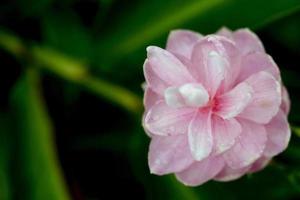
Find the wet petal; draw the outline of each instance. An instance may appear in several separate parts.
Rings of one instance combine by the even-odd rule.
[[[253,91],[252,87],[248,84],[243,82],[239,84],[234,88],[228,92],[221,96],[217,98],[216,113],[218,115],[225,119],[233,118],[234,117],[241,113],[251,101],[253,96]]]
[[[263,156],[261,157],[252,164],[251,169],[250,167],[249,172],[253,173],[258,171],[264,168],[270,163],[271,159],[271,158]]]
[[[200,161],[196,162],[189,167],[185,170],[176,174],[177,179],[184,183],[185,185],[192,186],[196,186],[204,183],[208,181],[213,178],[216,174],[218,174],[223,167],[224,165],[224,160],[219,157],[210,157]]]
[[[235,144],[231,149],[224,153],[224,157],[228,166],[229,166],[234,169],[237,169],[245,167],[251,164],[261,156],[265,147],[265,144],[267,140],[267,137],[266,132],[264,126],[254,123],[249,121],[239,120],[240,125],[241,123],[242,130],[241,134],[236,139]]]
[[[264,153],[265,156],[270,157],[274,156],[280,153],[287,148],[291,135],[291,131],[287,120],[287,116],[285,114],[281,109],[277,114],[269,123],[265,125],[265,128],[267,132],[267,137],[268,139]]]
[[[258,51],[259,52],[265,52],[264,48],[260,40],[255,33],[254,33],[250,30],[246,28],[244,29],[240,29],[234,32],[233,33],[233,38],[237,45],[237,46],[244,56],[246,54]]]
[[[205,88],[200,84],[199,83],[195,84],[196,83],[192,84],[188,83],[189,84],[182,85],[179,89],[179,91],[184,100],[186,105],[193,107],[198,107],[205,106],[209,100],[209,95]]]
[[[192,51],[194,46],[203,36],[200,34],[192,31],[184,30],[173,30],[175,31],[171,31],[168,37],[168,39],[166,47],[167,50],[173,53],[181,55],[189,59],[191,56]]]
[[[218,36],[208,36],[199,41],[195,46],[192,55],[192,67],[189,67],[189,69],[199,82],[203,84],[210,94],[211,97],[213,97],[221,85],[222,81],[224,82],[223,90],[225,89],[234,81],[238,74],[239,70],[239,65],[237,65],[237,61],[239,57],[233,42],[228,39],[224,37]]]
[[[226,181],[230,181],[235,180],[241,177],[247,173],[250,168],[250,166],[237,169],[233,169],[227,165],[225,165],[225,167],[218,173],[214,179],[214,180],[218,181],[222,181],[222,182]]]
[[[213,145],[212,130],[211,121],[211,117],[209,112],[204,112],[198,111],[195,115],[188,127],[188,135],[189,145],[194,159],[199,161],[205,158],[211,153]]]
[[[144,121],[144,127],[149,131],[154,134],[163,136],[172,135],[182,134],[187,133],[188,126],[194,114],[195,110],[191,108],[172,108],[168,106],[165,102],[161,101],[154,105],[149,111],[146,115]]]
[[[280,78],[280,74],[278,66],[276,64],[272,58],[272,57],[262,52],[254,52],[244,56],[242,59],[241,66],[241,70],[238,78],[238,82],[243,81],[250,76],[257,73],[261,71],[264,71],[269,73],[275,77],[275,79],[279,80]]]
[[[253,93],[253,97],[251,103],[237,116],[247,119],[251,120],[255,122],[265,124],[269,122],[277,113],[279,109],[281,102],[281,87],[278,81],[276,81],[274,77],[268,73],[264,72],[260,72],[253,75],[248,78],[245,82],[249,84],[252,88],[254,92]]]
[[[226,120],[214,115],[212,119],[213,129],[214,145],[215,153],[218,154],[222,153],[229,149],[235,144],[235,140],[239,135],[241,132],[241,127],[239,123],[234,118]]]
[[[162,99],[161,95],[158,94],[151,89],[152,88],[146,87],[145,89],[144,98],[144,102],[145,110],[148,110],[159,101]]]
[[[187,135],[178,135],[174,136],[153,136],[150,145],[148,159],[151,172],[152,173],[160,175],[171,173],[178,172],[183,170],[189,166],[194,162],[193,157],[192,157],[188,146]]]

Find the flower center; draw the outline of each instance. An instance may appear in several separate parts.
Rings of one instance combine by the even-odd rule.
[[[183,85],[179,87],[170,87],[165,90],[164,95],[166,103],[171,107],[175,107],[176,108],[185,106],[194,107],[202,107],[206,106],[209,101],[209,95],[205,88],[200,84],[198,83],[189,83]]]

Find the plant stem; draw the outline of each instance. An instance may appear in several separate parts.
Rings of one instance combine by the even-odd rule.
[[[75,83],[85,88],[91,92],[96,94],[121,107],[127,110],[131,113],[140,114],[142,110],[142,101],[140,97],[125,88],[119,86],[107,81],[94,77],[88,72],[86,64],[82,62],[72,58],[66,56],[56,51],[39,46],[33,46],[29,48],[17,37],[5,31],[1,30],[0,33],[0,47],[18,58],[25,59],[29,59],[25,57],[27,56],[31,58],[37,65],[64,79]]]

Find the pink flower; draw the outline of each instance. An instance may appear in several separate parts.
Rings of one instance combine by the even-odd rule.
[[[168,39],[166,50],[153,46],[147,47],[147,58],[144,64],[144,72],[146,80],[146,86],[144,99],[145,111],[143,121],[143,125],[147,133],[151,138],[149,153],[149,164],[151,173],[160,175],[175,173],[178,180],[187,185],[196,186],[209,180],[226,181],[236,179],[247,173],[255,172],[265,167],[272,157],[280,153],[287,147],[290,137],[290,130],[287,119],[290,105],[288,94],[281,81],[279,69],[271,57],[266,53],[260,40],[254,33],[247,29],[241,29],[234,32],[224,28],[215,34],[204,36],[194,32],[185,30],[176,30],[171,32]]]

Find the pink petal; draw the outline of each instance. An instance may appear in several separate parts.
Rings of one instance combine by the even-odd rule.
[[[146,80],[149,86],[155,91],[161,94],[167,86],[178,86],[188,82],[194,82],[193,77],[189,73],[185,66],[173,55],[167,51],[158,47],[150,46],[147,49],[147,58],[144,65],[144,72]]]
[[[242,130],[241,134],[236,139],[235,145],[229,150],[223,154],[225,159],[228,166],[234,169],[237,169],[245,167],[251,164],[262,155],[267,139],[266,132],[264,126],[254,123],[249,121],[239,120],[240,124],[241,124]]]
[[[174,136],[153,136],[150,146],[148,158],[150,169],[152,173],[160,175],[177,172],[184,170],[194,162],[193,157],[192,157],[188,146],[187,135],[178,135]]]
[[[167,105],[174,108],[178,108],[183,107],[185,102],[180,93],[178,87],[169,87],[165,90],[164,94],[164,98]]]
[[[227,120],[221,118],[215,115],[213,115],[212,121],[213,127],[213,131],[214,143],[215,153],[218,154],[222,153],[231,148],[235,143],[235,139],[238,137],[242,130],[240,125],[234,118]]]
[[[162,97],[151,89],[152,88],[147,87],[145,88],[144,99],[144,104],[146,112],[148,110],[155,104],[162,99]]]
[[[192,31],[184,30],[173,30],[175,31],[171,31],[168,37],[168,39],[166,47],[167,50],[173,53],[181,55],[189,59],[191,56],[192,51],[194,46],[203,36],[198,33]]]
[[[250,167],[249,172],[253,173],[258,171],[264,168],[268,165],[271,160],[272,159],[264,156],[261,157],[252,164],[251,169]]]
[[[229,29],[226,27],[222,27],[222,28],[218,30],[216,34],[222,36],[223,36],[229,39],[233,39],[233,32]]]
[[[211,116],[208,110],[207,112],[204,111],[198,111],[190,123],[188,129],[188,139],[190,148],[193,156],[195,160],[199,161],[205,158],[211,153],[213,145],[212,129],[211,124]]]
[[[243,81],[250,76],[257,73],[261,71],[264,71],[269,73],[275,77],[278,81],[280,78],[280,74],[278,66],[276,64],[272,58],[272,57],[262,52],[253,52],[246,55],[242,58],[241,69],[237,82]]]
[[[163,136],[172,135],[182,134],[187,133],[188,126],[194,114],[195,110],[191,108],[172,108],[166,105],[165,101],[160,101],[152,107],[146,115],[144,121],[144,128],[148,130],[150,132],[154,134]]]
[[[189,186],[195,186],[200,185],[208,181],[213,178],[216,174],[218,174],[223,167],[224,165],[224,160],[219,157],[209,157],[201,161],[197,162],[196,162],[189,167],[185,170],[176,174],[176,178],[180,181]]]
[[[282,90],[282,101],[281,106],[280,106],[282,110],[283,110],[286,115],[289,113],[290,109],[290,100],[288,92],[285,86],[282,85],[281,90],[282,88],[281,92]]]
[[[222,182],[226,181],[230,181],[235,180],[241,177],[247,173],[250,168],[250,166],[245,167],[237,169],[233,169],[227,165],[225,165],[225,167],[218,173],[214,179],[214,180],[218,181],[222,181]]]
[[[250,30],[246,28],[247,29],[240,29],[234,32],[233,33],[233,38],[236,43],[238,48],[242,53],[243,55],[247,55],[246,54],[258,51],[259,52],[265,52],[264,48],[260,40],[255,33],[254,33]]]
[[[277,114],[281,101],[281,87],[278,81],[276,81],[274,77],[268,73],[262,71],[249,77],[245,82],[249,84],[253,89],[254,93],[251,103],[244,109],[242,113],[239,114],[239,117],[245,118],[254,121],[254,122],[266,124]]]
[[[252,100],[253,94],[253,90],[249,84],[243,82],[237,85],[237,86],[227,93],[217,98],[216,103],[217,101],[216,110],[216,114],[224,118],[224,119],[228,119],[236,116],[241,113],[250,102]]]
[[[147,84],[148,82],[147,87],[152,89],[155,92],[161,95],[163,95],[165,90],[169,85],[166,81],[163,80],[158,76],[157,75],[153,69],[148,59],[146,59],[143,66],[144,70],[144,74]]]
[[[279,111],[275,117],[267,124],[265,126],[267,133],[268,140],[266,144],[266,149],[265,147],[264,155],[268,157],[272,157],[280,153],[287,148],[291,135],[291,131],[288,123],[286,114],[281,110],[279,110]]]
[[[192,75],[208,89],[211,97],[213,97],[221,85],[221,84],[224,79],[224,87],[226,88],[234,81],[238,74],[239,68],[237,64],[237,60],[238,58],[236,49],[233,42],[228,39],[224,37],[218,36],[207,36],[199,41],[195,46],[192,55],[192,67],[188,67]]]

